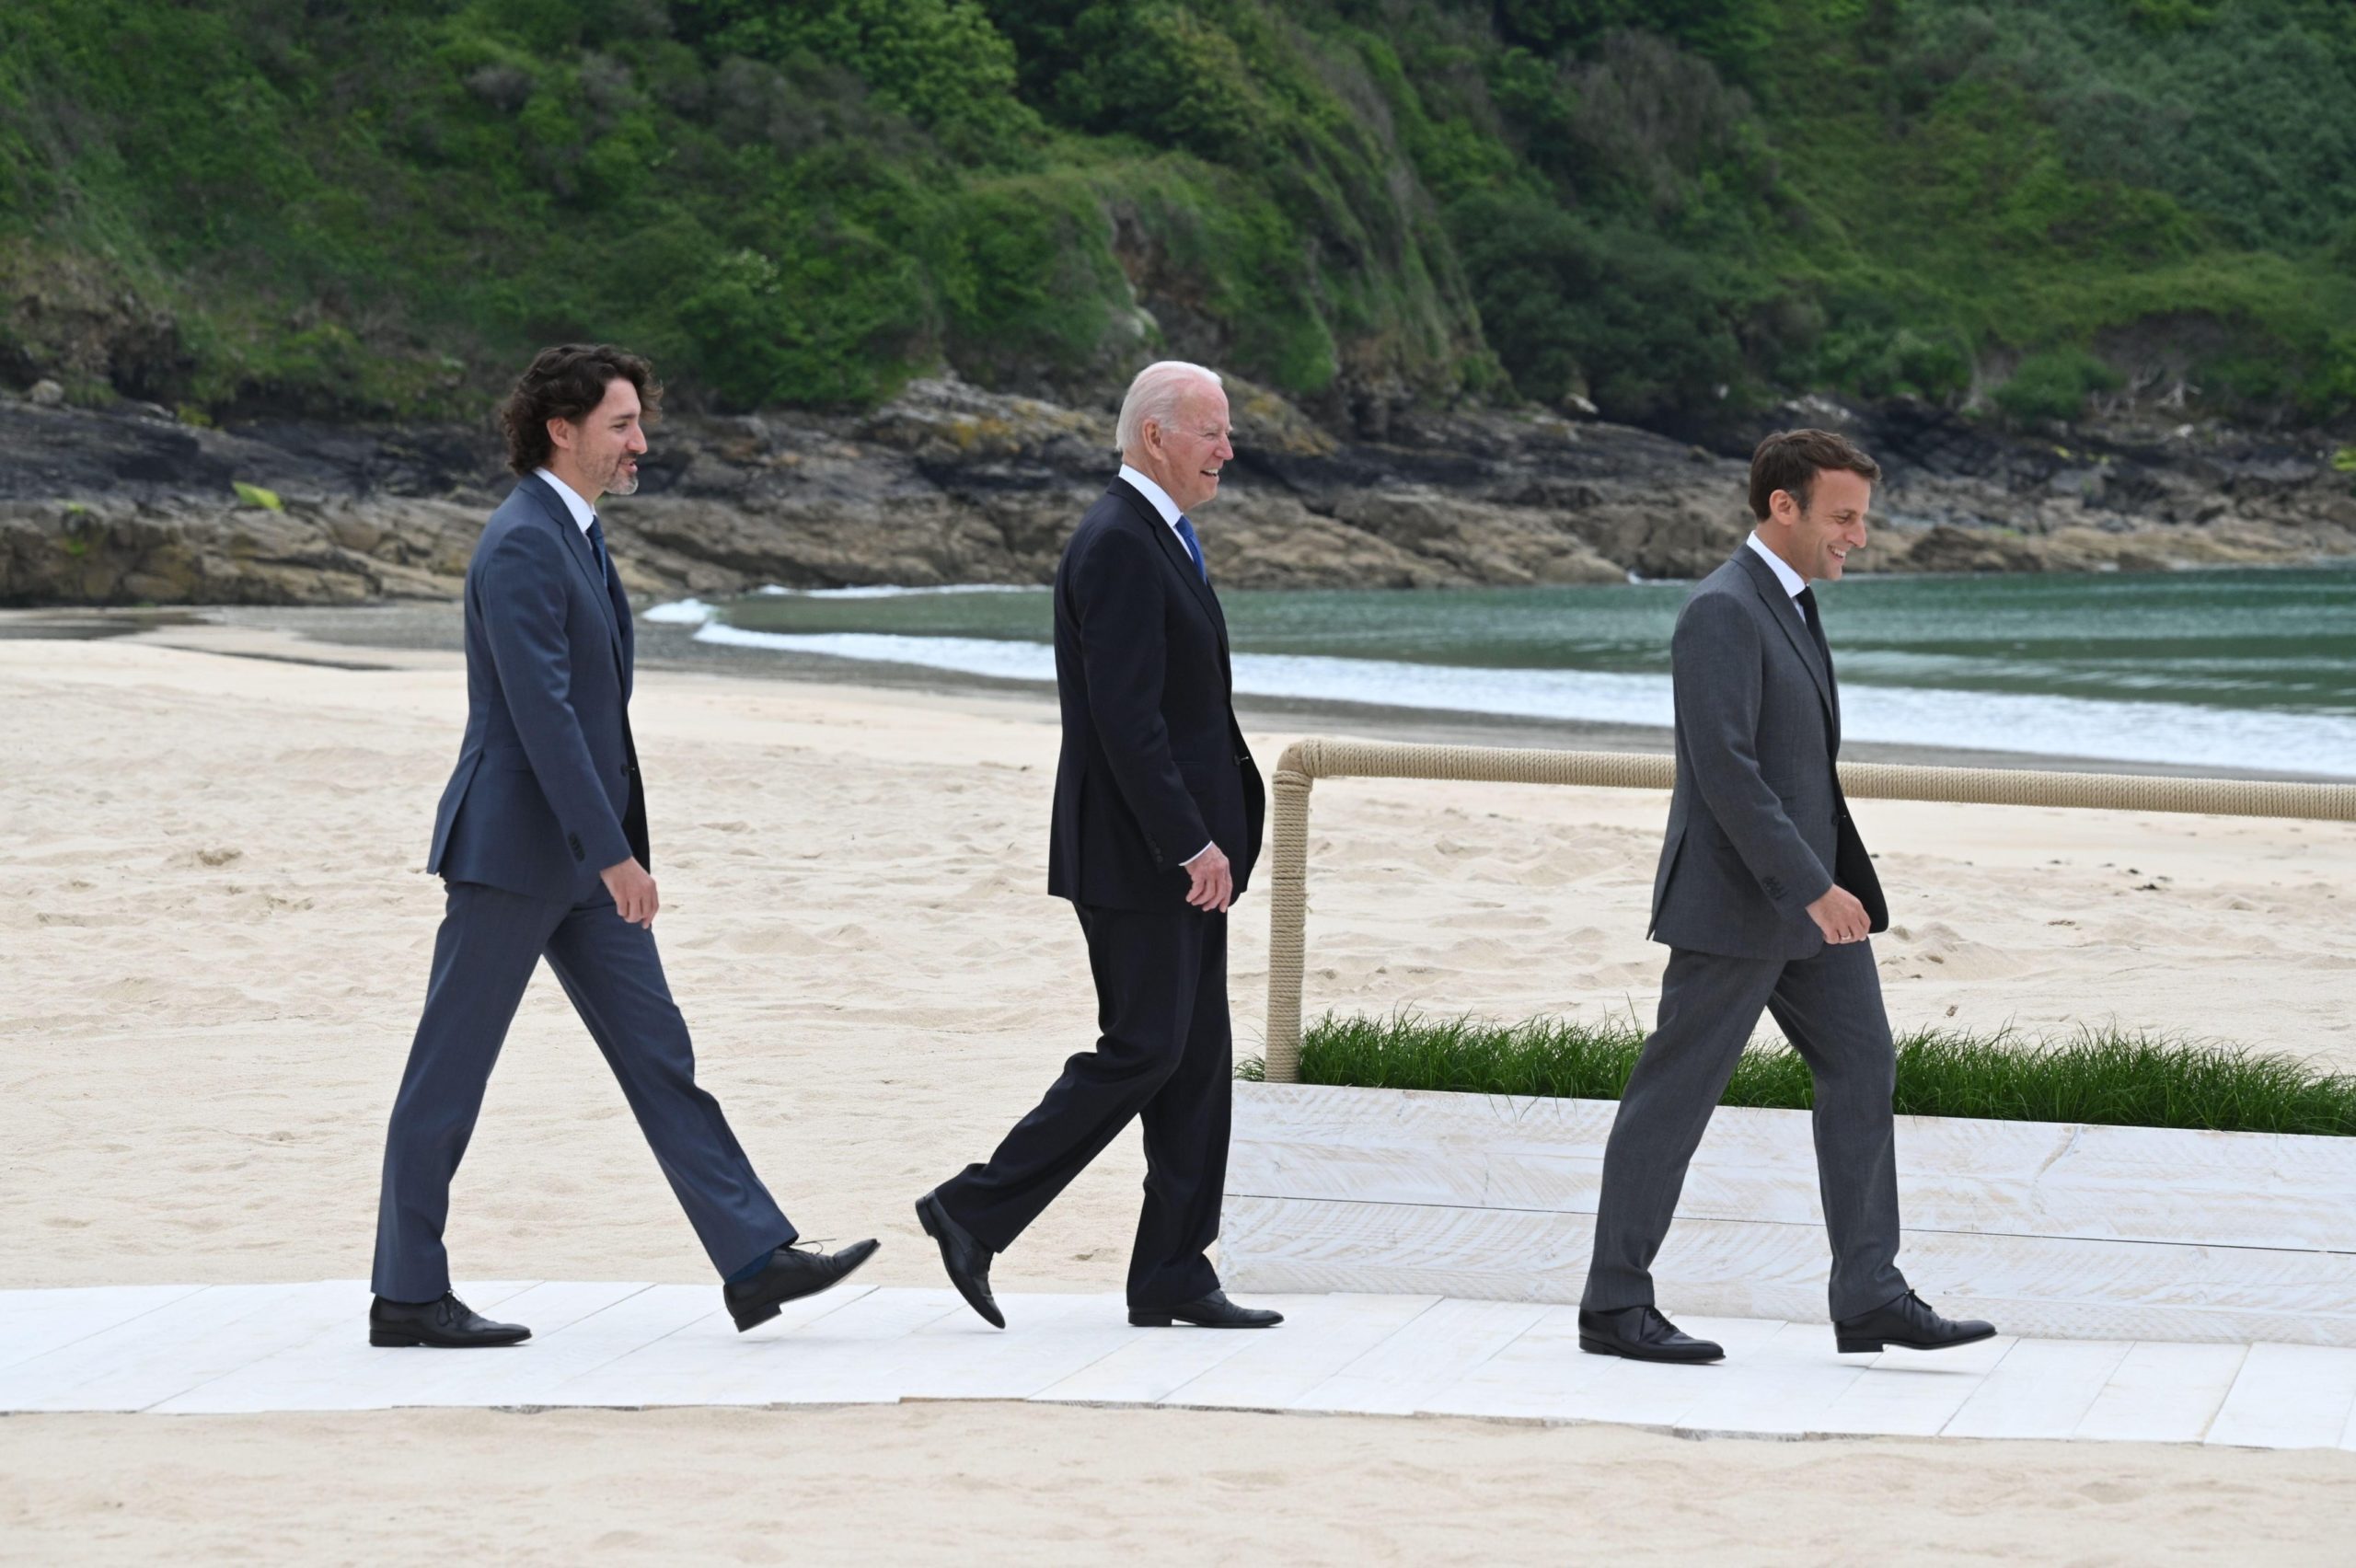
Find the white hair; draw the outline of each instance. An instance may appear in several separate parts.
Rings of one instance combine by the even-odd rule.
[[[1117,421],[1116,436],[1118,446],[1126,457],[1141,452],[1142,426],[1149,419],[1165,427],[1172,422],[1183,396],[1190,386],[1206,384],[1216,389],[1223,385],[1219,375],[1201,365],[1168,359],[1149,364],[1137,375],[1125,395]]]

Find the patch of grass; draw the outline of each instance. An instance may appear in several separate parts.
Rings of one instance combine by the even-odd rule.
[[[1898,1037],[1895,1105],[1900,1114],[2344,1136],[2356,1135],[2356,1077],[2323,1073],[2287,1056],[2217,1043],[2108,1027],[2058,1040],[2036,1039],[2007,1029],[1987,1033],[1923,1028]],[[1511,1023],[1403,1012],[1381,1018],[1324,1016],[1307,1031],[1299,1066],[1302,1083],[1550,1097],[1618,1099],[1642,1046],[1645,1033],[1634,1017],[1593,1021],[1547,1017]],[[1755,1108],[1809,1109],[1813,1085],[1804,1062],[1786,1046],[1746,1050],[1721,1103]],[[1263,1069],[1256,1060],[1244,1063],[1237,1076],[1256,1080]]]
[[[243,481],[233,481],[233,488],[242,504],[272,512],[283,512],[283,502],[277,493],[266,488]]]

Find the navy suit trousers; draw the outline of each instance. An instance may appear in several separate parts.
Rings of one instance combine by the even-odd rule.
[[[386,1149],[374,1270],[374,1291],[389,1300],[434,1300],[451,1286],[443,1239],[452,1180],[468,1146],[498,1053],[536,966],[544,956],[602,1052],[659,1163],[717,1271],[726,1275],[798,1235],[762,1184],[713,1097],[696,1084],[690,1035],[667,987],[652,932],[619,919],[607,894],[577,905],[540,899],[474,883],[451,882],[433,954],[429,993],[391,1117]]]
[[[950,1216],[994,1252],[1002,1252],[1133,1118],[1141,1121],[1148,1177],[1126,1284],[1129,1306],[1157,1309],[1186,1303],[1219,1287],[1207,1253],[1218,1233],[1231,1117],[1232,1051],[1226,979],[1228,916],[1194,910],[1140,911],[1078,906],[1099,999],[1100,1037],[1093,1050],[1072,1055],[1041,1102],[1010,1131],[987,1163],[969,1166],[937,1190]]]

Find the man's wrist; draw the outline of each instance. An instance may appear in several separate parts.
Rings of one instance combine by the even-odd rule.
[[[1182,867],[1189,867],[1217,847],[1214,839],[1206,843],[1201,849],[1195,854],[1180,863]]]

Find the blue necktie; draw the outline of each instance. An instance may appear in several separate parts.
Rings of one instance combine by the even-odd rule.
[[[610,594],[613,582],[613,577],[606,549],[600,523],[594,513],[585,533],[604,582]]]
[[[1175,520],[1175,528],[1203,580],[1207,584],[1208,580],[1207,565],[1196,535],[1190,523],[1183,513]]]

